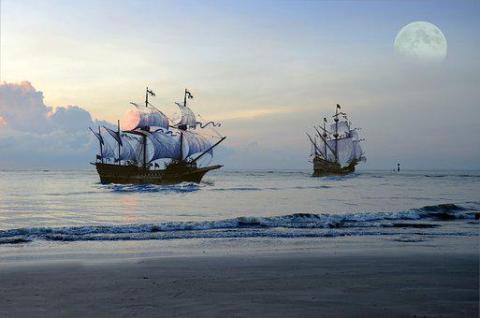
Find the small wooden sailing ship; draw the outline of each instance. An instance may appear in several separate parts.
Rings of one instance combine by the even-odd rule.
[[[144,107],[135,103],[131,103],[135,108],[126,114],[122,124],[125,129],[121,130],[119,120],[117,131],[111,129],[107,127],[98,128],[98,132],[90,129],[99,141],[100,151],[94,164],[100,177],[101,183],[140,184],[173,184],[183,182],[194,182],[199,183],[204,175],[209,171],[221,168],[221,164],[202,167],[198,167],[199,160],[207,155],[213,156],[213,149],[227,138],[219,134],[215,128],[221,125],[213,122],[202,123],[198,121],[194,113],[187,105],[187,100],[193,98],[191,93],[185,88],[183,104],[177,103],[181,113],[179,121],[175,124],[161,111],[149,102],[149,96],[155,96],[154,92],[147,87]],[[201,134],[201,130],[208,128],[216,134],[216,141],[212,142]],[[108,135],[101,134],[103,129]]]
[[[314,127],[316,133],[313,137],[307,133],[312,146],[313,166],[313,176],[317,177],[331,175],[345,175],[354,172],[357,164],[362,161],[366,161],[365,155],[360,144],[362,140],[359,136],[359,128],[353,128],[351,123],[348,119],[346,113],[340,111],[341,106],[337,104],[335,115],[333,115],[333,122],[327,130],[327,118],[324,117],[323,126]]]

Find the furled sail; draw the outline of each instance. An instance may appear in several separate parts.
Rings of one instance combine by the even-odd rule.
[[[176,102],[175,104],[180,108],[181,114],[181,118],[177,126],[186,126],[189,128],[195,128],[197,124],[196,116],[193,112],[188,106],[184,106],[183,104]]]
[[[169,125],[168,117],[161,112],[157,110],[153,110],[145,112],[138,109],[134,109],[127,112],[124,116],[122,120],[122,127],[127,130],[142,129],[146,129],[149,127],[159,127],[163,128],[168,129]]]

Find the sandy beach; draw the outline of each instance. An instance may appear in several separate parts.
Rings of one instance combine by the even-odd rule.
[[[0,283],[0,317],[77,317],[86,316],[109,317],[145,317],[172,316],[219,317],[384,317],[478,317],[479,273],[478,240],[470,241],[461,238],[437,240],[433,242],[404,243],[378,239],[340,238],[328,240],[284,240],[273,247],[272,242],[249,242],[261,248],[252,249],[243,241],[189,242],[175,253],[172,246],[144,247],[152,253],[144,254],[135,248],[121,258],[111,258],[106,254],[62,258],[61,253],[54,252],[56,260],[9,262],[1,262]]]

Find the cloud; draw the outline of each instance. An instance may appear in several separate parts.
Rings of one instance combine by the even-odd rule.
[[[88,127],[106,123],[93,120],[89,112],[78,106],[62,106],[55,108],[45,105],[43,93],[35,89],[31,83],[26,81],[19,83],[0,83],[0,147],[2,154],[0,161],[2,168],[70,167],[86,166],[93,157],[96,150],[96,143],[89,132]]]

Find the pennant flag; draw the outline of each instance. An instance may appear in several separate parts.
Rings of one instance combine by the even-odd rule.
[[[193,99],[193,96],[186,88],[185,93],[187,97],[187,98],[192,99]]]
[[[341,107],[338,103],[337,105],[337,108],[340,109],[341,109]]]
[[[147,89],[148,94],[150,94],[152,96],[156,96],[154,92],[151,90]]]

